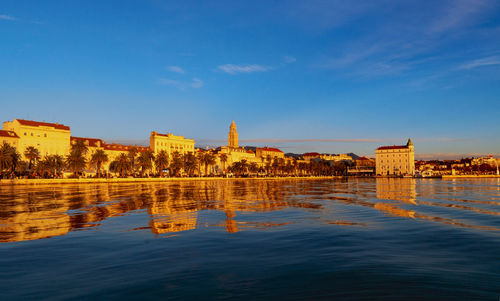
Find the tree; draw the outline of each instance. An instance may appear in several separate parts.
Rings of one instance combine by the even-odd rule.
[[[95,166],[97,176],[100,177],[101,175],[101,166],[107,162],[108,162],[109,159],[107,154],[101,149],[97,149],[92,155],[90,160],[90,164],[93,166]]]
[[[10,145],[4,142],[2,146],[0,148],[0,171],[3,172],[11,168],[13,158],[12,157],[12,150]]]
[[[32,146],[28,146],[30,147],[27,147],[24,153],[24,156],[29,160],[29,164],[28,169],[31,170],[34,164],[35,163],[40,160],[40,155],[38,149]]]
[[[149,170],[153,167],[154,155],[154,154],[151,150],[147,150],[142,152],[141,152],[138,158],[137,159],[137,163],[138,165],[141,169],[141,177],[144,177],[145,172]]]
[[[136,146],[132,146],[129,150],[128,153],[128,157],[130,161],[130,169],[133,171],[137,170],[136,169],[136,164],[135,159],[138,152],[138,148]]]
[[[121,177],[124,177],[131,169],[131,163],[127,154],[123,153],[121,153],[112,164],[112,170],[119,173]]]
[[[194,171],[197,169],[198,165],[198,160],[196,156],[192,153],[190,152],[184,155],[184,168],[190,177],[191,177],[194,175]]]
[[[175,151],[172,155],[172,161],[170,165],[170,169],[172,170],[172,174],[175,176],[178,176],[180,171],[184,166],[184,162],[182,157],[178,151]]]
[[[67,166],[73,173],[76,176],[78,172],[80,172],[85,168],[86,164],[86,160],[83,154],[79,150],[75,149],[74,149],[67,155],[66,160],[66,164]]]
[[[54,176],[61,172],[65,165],[63,156],[57,155],[49,155],[41,159],[36,166],[36,170],[39,175],[43,176],[47,175]]]
[[[169,162],[169,158],[168,154],[165,150],[161,150],[156,156],[155,161],[155,165],[161,177],[163,176],[164,171],[168,166]]]
[[[240,176],[246,173],[248,168],[248,164],[246,160],[244,158],[243,160],[232,163],[234,164],[231,166],[231,170],[235,173]]]
[[[71,146],[71,151],[74,151],[79,153],[85,156],[88,150],[88,147],[83,140],[76,140]]]
[[[228,158],[227,154],[223,153],[221,154],[220,155],[220,160],[223,166],[222,169],[223,167],[223,172],[225,172],[225,165],[228,159]]]
[[[254,174],[258,172],[259,168],[257,163],[255,162],[251,162],[248,167],[249,171]]]
[[[215,155],[211,152],[207,152],[203,155],[202,160],[202,162],[205,166],[205,175],[209,174],[208,173],[208,167],[214,164],[215,164]]]

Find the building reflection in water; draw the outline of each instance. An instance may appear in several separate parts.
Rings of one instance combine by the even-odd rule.
[[[104,219],[125,215],[137,210],[146,210],[149,216],[149,227],[155,235],[196,229],[197,225],[198,213],[205,210],[217,210],[225,213],[225,229],[231,233],[250,227],[259,227],[260,223],[238,223],[235,219],[238,212],[265,212],[292,207],[320,209],[321,205],[285,198],[286,190],[282,189],[287,181],[253,181],[250,186],[247,181],[203,181],[160,184],[83,185],[71,185],[24,187],[0,187],[0,203],[0,242],[9,242],[40,239],[63,235],[71,231],[98,226]],[[278,226],[283,224],[264,222],[263,226]]]
[[[166,183],[28,186],[0,186],[0,242],[10,242],[40,239],[64,235],[71,231],[93,228],[100,225],[106,219],[132,214],[147,214],[150,223],[136,229],[148,229],[156,235],[192,230],[203,225],[220,227],[231,233],[251,228],[264,229],[281,226],[298,221],[288,218],[278,221],[261,221],[245,213],[262,213],[292,208],[297,208],[315,213],[315,220],[324,224],[364,226],[373,222],[372,217],[365,217],[364,221],[330,220],[334,216],[342,214],[342,218],[349,217],[359,218],[360,207],[371,208],[387,216],[409,218],[421,221],[429,221],[462,227],[468,227],[483,230],[499,230],[489,226],[478,226],[451,218],[456,211],[447,212],[446,217],[437,216],[444,210],[460,210],[482,215],[499,216],[498,186],[486,185],[472,188],[476,198],[465,198],[470,192],[470,186],[441,181],[420,183],[421,180],[401,178],[378,178],[373,180],[324,181],[272,180],[183,181]],[[221,212],[225,215],[217,224],[212,224],[200,222],[200,213],[207,211]],[[338,208],[344,210],[346,204],[350,207],[344,216]],[[437,212],[431,208],[440,208]]]

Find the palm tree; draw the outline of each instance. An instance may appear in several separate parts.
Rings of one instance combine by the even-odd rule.
[[[12,153],[11,146],[8,144],[4,142],[2,146],[0,148],[0,172],[2,172],[11,168],[12,162]]]
[[[130,167],[132,171],[135,171],[136,167],[136,165],[135,158],[138,152],[138,148],[136,146],[132,146],[129,150],[128,152],[128,156],[130,161]]]
[[[98,149],[93,153],[91,157],[90,162],[91,165],[95,166],[97,176],[100,177],[101,175],[101,168],[102,164],[105,164],[109,159],[107,154],[102,149]]]
[[[88,150],[88,147],[83,140],[76,140],[71,146],[71,151],[74,151],[83,155],[87,155],[86,154]]]
[[[256,173],[258,172],[259,168],[257,163],[255,162],[251,162],[249,165],[249,170],[250,172],[255,174]]]
[[[201,176],[201,167],[203,163],[202,163],[204,155],[205,155],[204,151],[199,151],[196,156],[197,157],[198,167],[198,176],[202,177]]]
[[[183,159],[178,151],[175,151],[172,155],[172,161],[170,165],[170,169],[172,170],[172,174],[175,176],[178,176],[180,171],[184,166],[184,162]]]
[[[194,172],[198,166],[198,160],[196,156],[192,153],[190,152],[184,155],[184,168],[191,178],[193,176]]]
[[[50,155],[46,156],[41,160],[39,162],[36,166],[36,169],[37,173],[43,176],[45,173],[56,176],[57,174],[61,172],[64,167],[65,164],[64,159],[61,155]]]
[[[36,163],[39,159],[40,161],[40,155],[38,149],[32,146],[28,146],[30,147],[27,147],[24,153],[24,156],[29,160],[29,164],[28,169],[31,170],[33,166],[33,163]]]
[[[211,152],[207,152],[203,155],[202,160],[202,161],[205,166],[205,175],[209,174],[208,173],[208,167],[214,164],[215,164],[215,155]]]
[[[113,163],[113,170],[119,173],[121,177],[124,177],[126,173],[130,171],[131,167],[131,161],[130,163],[129,156],[125,153],[121,153],[116,159]]]
[[[220,155],[220,160],[223,165],[223,172],[225,172],[225,165],[228,159],[228,158],[227,154],[223,153],[221,154]]]
[[[66,158],[66,164],[67,166],[73,173],[76,176],[78,172],[80,172],[85,168],[86,164],[86,160],[83,153],[78,149],[73,149],[70,153]]]
[[[169,157],[168,153],[164,150],[161,150],[156,156],[155,161],[155,165],[158,170],[160,177],[162,177],[164,172],[163,172],[168,166],[169,161]]]
[[[154,154],[151,150],[148,150],[141,152],[138,158],[137,159],[137,163],[138,165],[141,169],[141,177],[144,177],[145,172],[153,167],[154,155]]]

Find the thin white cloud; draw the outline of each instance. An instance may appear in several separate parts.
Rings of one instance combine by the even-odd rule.
[[[0,15],[0,20],[16,21],[18,19],[14,17],[9,15],[1,14]]]
[[[490,57],[487,57],[479,59],[474,60],[464,64],[463,64],[457,68],[459,69],[463,69],[467,70],[479,67],[495,65],[500,65],[500,57],[498,56],[494,56]]]
[[[476,15],[480,14],[485,11],[490,7],[492,2],[481,0],[452,0],[446,8],[443,14],[439,16],[439,17],[435,23],[431,25],[430,30],[431,33],[439,33],[443,32],[468,25],[472,23],[476,20]]]
[[[175,73],[184,74],[185,72],[181,67],[177,66],[168,66],[167,69],[168,70]]]
[[[290,64],[296,62],[296,58],[292,56],[286,56],[283,58],[283,62],[286,64]]]
[[[197,78],[193,78],[191,84],[189,85],[193,88],[199,88],[203,87],[204,83],[203,81]]]
[[[166,86],[170,86],[175,87],[181,90],[185,89],[185,83],[184,85],[181,81],[164,78],[160,78],[158,81],[158,84]]]
[[[178,80],[174,80],[166,78],[161,78],[157,81],[159,85],[169,86],[174,87],[180,90],[184,90],[187,88],[193,88],[197,89],[202,87],[204,86],[204,82],[200,79],[196,78],[193,78],[191,82],[180,81]]]
[[[269,66],[253,64],[245,65],[226,64],[224,65],[219,65],[217,68],[222,71],[226,73],[234,75],[234,74],[243,73],[265,72],[272,70],[273,68]]]

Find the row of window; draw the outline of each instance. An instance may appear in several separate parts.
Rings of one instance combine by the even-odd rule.
[[[26,132],[24,132],[24,136],[28,136],[28,133]],[[44,137],[47,137],[47,135],[45,132]],[[34,133],[31,133],[31,136],[34,136]],[[39,133],[37,136],[40,137],[41,137]]]

